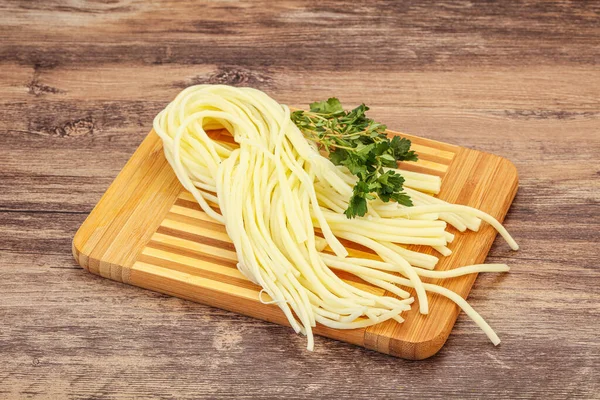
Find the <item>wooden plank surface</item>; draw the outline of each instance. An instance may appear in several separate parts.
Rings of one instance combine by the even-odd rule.
[[[593,2],[545,1],[492,2],[345,2],[222,2],[193,4],[189,2],[36,2],[0,1],[0,287],[0,398],[121,398],[125,397],[214,398],[236,395],[241,398],[316,397],[392,398],[402,395],[418,398],[599,398],[600,310],[598,235],[600,228],[600,92],[599,3]],[[364,101],[372,107],[372,116],[401,131],[497,154],[514,161],[520,173],[520,189],[505,223],[523,248],[515,255],[497,240],[487,261],[511,263],[512,271],[503,277],[480,275],[469,298],[500,335],[504,343],[494,349],[462,313],[446,346],[433,358],[420,362],[409,362],[320,337],[315,353],[305,353],[303,339],[281,327],[95,277],[78,268],[71,256],[71,237],[150,129],[153,116],[183,87],[201,81],[255,86],[291,105],[299,106],[335,94],[350,106]]]

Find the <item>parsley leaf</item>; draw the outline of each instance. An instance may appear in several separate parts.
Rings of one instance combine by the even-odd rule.
[[[412,206],[411,198],[403,191],[404,178],[398,173],[384,168],[396,168],[399,161],[417,161],[418,156],[411,148],[411,141],[396,135],[391,139],[385,134],[386,126],[367,117],[366,112],[370,109],[363,104],[346,113],[337,97],[328,100],[310,103],[310,111],[296,111],[291,114],[291,119],[309,140],[313,141],[329,153],[329,158],[333,164],[346,166],[350,172],[358,178],[347,208],[344,213],[348,218],[365,215],[368,210],[368,201],[377,197],[385,202],[392,200],[406,206]]]
[[[343,113],[344,111],[342,107],[341,102],[336,98],[330,98],[326,101],[315,102],[310,104],[310,111],[314,113],[323,114],[332,114]]]
[[[410,150],[411,145],[411,141],[405,138],[402,138],[398,136],[394,136],[391,141],[390,144],[394,157],[399,161],[417,161],[418,159],[417,155],[414,151]]]

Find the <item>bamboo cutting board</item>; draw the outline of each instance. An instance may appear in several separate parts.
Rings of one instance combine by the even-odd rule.
[[[78,263],[88,271],[106,278],[202,303],[284,325],[289,324],[278,306],[261,304],[258,299],[259,287],[244,278],[236,268],[236,253],[223,227],[203,213],[190,194],[182,188],[164,157],[161,141],[152,131],[139,147],[77,232],[73,241],[73,254]],[[477,207],[502,221],[517,191],[518,178],[515,166],[504,158],[477,151],[403,134],[413,141],[413,148],[419,155],[419,163],[403,163],[402,168],[442,176],[442,188],[438,197],[449,202]],[[400,324],[392,320],[372,327],[352,330],[336,330],[318,325],[314,333],[407,359],[423,359],[435,354],[444,344],[460,311],[454,303],[438,295],[430,294],[430,315],[419,315],[417,303],[404,315],[405,322]],[[450,246],[454,253],[448,257],[441,257],[436,270],[443,270],[483,262],[497,233],[484,222],[479,232],[458,233]],[[472,275],[444,280],[424,280],[443,285],[466,298],[476,277]],[[364,250],[358,246],[349,250],[351,254],[358,255]],[[382,289],[370,287],[372,291],[384,294]],[[364,281],[351,283],[365,286]]]

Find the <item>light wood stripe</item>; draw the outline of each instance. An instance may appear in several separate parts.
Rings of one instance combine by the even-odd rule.
[[[237,262],[237,255],[234,250],[224,249],[223,248],[205,244],[201,242],[164,234],[157,232],[152,236],[150,244],[157,243],[181,248],[201,254],[206,254],[212,257],[230,261]]]
[[[184,238],[187,236],[191,235],[208,239],[211,243],[218,241],[228,244],[231,243],[228,236],[225,232],[219,231],[212,228],[205,228],[204,226],[181,222],[166,218],[161,224],[160,228],[165,228],[177,231],[186,236],[178,236]]]
[[[447,151],[422,145],[414,143],[411,145],[411,149],[418,153],[420,159],[424,159],[437,162],[445,165],[449,165],[449,164],[454,157],[455,153],[450,151]]]
[[[218,280],[214,280],[167,268],[157,266],[140,261],[136,261],[133,266],[132,269],[150,273],[157,276],[180,281],[197,286],[207,288],[227,294],[253,301],[258,298],[260,290],[244,288],[224,282]],[[262,300],[269,301],[272,299],[265,293]]]
[[[214,224],[219,224],[209,216],[203,211],[185,206],[184,206],[177,203],[170,209],[170,213],[174,214],[181,215],[194,219],[197,221],[203,221],[208,222]],[[226,228],[222,225],[223,229]]]
[[[181,190],[183,191],[179,194],[178,199],[180,199],[188,201],[193,203],[197,205],[197,203],[194,197],[186,190]],[[198,209],[200,209],[200,207],[198,204]]]
[[[189,266],[193,268],[206,270],[224,275],[230,277],[238,279],[246,279],[240,271],[235,267],[236,263],[231,261],[228,266],[219,265],[210,263],[204,263],[200,260],[196,258],[187,256],[178,252],[178,248],[171,251],[167,251],[150,247],[146,247],[141,254],[156,258]]]
[[[443,178],[447,172],[447,167],[443,165],[439,164],[434,164],[432,169],[423,162],[425,161],[421,161],[416,163],[414,162],[402,162],[398,163],[398,167],[405,170],[409,171],[416,172],[438,176]]]
[[[448,165],[438,163],[426,160],[420,159],[420,160],[413,164],[415,164],[421,168],[433,172],[446,172],[448,168]],[[411,163],[402,162],[401,165],[411,164]]]
[[[205,263],[209,263],[223,266],[231,268],[235,268],[238,260],[228,260],[210,255],[211,254],[203,253],[199,252],[185,248],[182,248],[167,244],[152,241],[148,243],[147,248],[154,249],[172,253],[175,254],[184,256],[195,259],[197,264]]]
[[[227,234],[225,226],[214,220],[206,215],[206,219],[200,220],[192,216],[185,213],[175,213],[170,211],[166,216],[165,221],[169,220],[168,221],[197,226],[220,234],[219,237],[214,237],[221,240],[229,239],[229,236]],[[191,213],[192,211],[201,212],[199,210],[190,209]],[[168,224],[164,227],[169,227]]]
[[[205,278],[224,282],[249,289],[260,290],[261,288],[250,281],[242,275],[236,267],[228,267],[183,256],[179,254],[162,251],[158,254],[151,254],[151,251],[144,251],[137,260],[153,265],[178,271]],[[147,249],[156,252],[160,251],[156,249]],[[167,257],[164,253],[169,254]]]

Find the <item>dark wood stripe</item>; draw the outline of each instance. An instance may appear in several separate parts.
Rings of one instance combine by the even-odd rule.
[[[202,263],[200,260],[197,266],[191,266],[173,261],[142,254],[139,259],[139,261],[165,268],[182,272],[216,281],[225,283],[248,289],[260,291],[261,287],[246,279],[242,279],[207,270],[202,268]]]
[[[203,211],[198,203],[194,201],[186,200],[187,199],[178,198],[174,204],[178,206],[180,206],[184,207],[198,211]]]
[[[200,206],[196,201],[193,201],[185,199],[179,197],[174,204],[180,206],[199,211],[204,212]],[[219,208],[215,206],[211,206],[216,212],[220,212]]]
[[[235,251],[235,248],[232,242],[227,242],[216,239],[203,236],[171,228],[160,226],[156,232],[174,237],[188,240],[203,244],[228,250]]]
[[[166,219],[183,223],[196,226],[227,234],[226,229],[224,225],[214,222],[202,220],[191,216],[185,215],[169,212],[166,217]]]
[[[202,252],[169,244],[154,241],[150,241],[147,246],[147,247],[168,252],[173,254],[180,255],[196,259],[200,261],[212,263],[224,266],[233,268],[237,268],[236,265],[237,261],[223,258]]]

